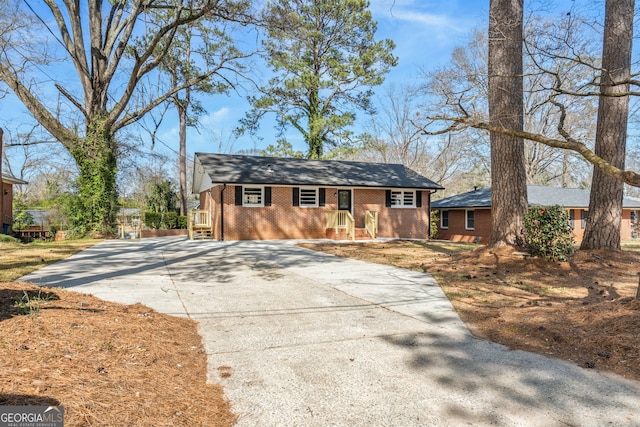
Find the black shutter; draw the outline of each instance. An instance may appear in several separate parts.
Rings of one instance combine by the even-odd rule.
[[[264,187],[264,205],[267,206],[271,206],[272,204],[272,188],[270,187]]]
[[[293,187],[293,206],[299,206],[300,195],[300,191],[299,187]]]
[[[325,206],[326,204],[326,189],[324,188],[319,188],[319,203],[318,201],[319,206]]]
[[[421,208],[422,206],[422,192],[418,190],[416,192],[416,206],[417,208]]]
[[[386,207],[390,207],[391,205],[391,190],[386,190],[385,195],[385,205]]]
[[[242,206],[243,192],[242,186],[235,186],[235,205],[238,206]]]

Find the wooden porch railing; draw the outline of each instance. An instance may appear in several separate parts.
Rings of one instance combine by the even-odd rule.
[[[365,213],[365,229],[372,239],[376,238],[378,230],[378,211],[371,211],[367,210]]]
[[[188,234],[188,238],[193,241],[194,237],[194,233],[201,233],[201,235],[206,232],[211,234],[212,230],[211,222],[211,218],[208,210],[189,210],[187,216]]]
[[[337,235],[339,229],[345,229],[349,238],[352,240],[355,240],[355,221],[351,213],[347,210],[335,210],[331,211],[326,211],[326,228],[333,228]]]

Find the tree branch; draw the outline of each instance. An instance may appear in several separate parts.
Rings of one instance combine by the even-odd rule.
[[[447,121],[452,123],[448,128],[435,131],[427,131],[425,127],[420,127],[426,135],[440,135],[455,130],[459,130],[470,127],[537,142],[551,147],[565,149],[577,152],[590,163],[602,170],[606,174],[627,184],[636,187],[640,187],[640,174],[633,171],[623,170],[614,166],[596,154],[583,143],[576,140],[570,137],[565,133],[568,139],[562,140],[548,137],[543,135],[525,131],[520,131],[506,128],[486,122],[482,120],[477,120],[472,118],[439,116],[433,116],[428,119],[435,121]],[[563,129],[560,126],[559,131]]]

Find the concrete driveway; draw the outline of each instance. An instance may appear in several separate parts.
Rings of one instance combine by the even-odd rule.
[[[239,418],[239,426],[398,426],[463,425],[528,426],[640,426],[640,384],[531,353],[509,350],[503,346],[472,338],[431,276],[421,273],[345,259],[298,248],[290,241],[248,242],[187,241],[183,237],[129,241],[108,241],[23,278],[39,284],[69,288],[121,303],[140,302],[164,313],[190,317],[198,322],[208,356],[210,381],[221,383]]]

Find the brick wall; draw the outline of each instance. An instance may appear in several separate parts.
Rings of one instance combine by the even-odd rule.
[[[256,207],[235,206],[235,186],[228,186],[224,191],[224,240],[310,239],[326,238],[326,211],[337,209],[337,188],[325,188],[325,206],[312,208],[293,206],[293,191],[291,187],[271,187],[272,206]],[[385,189],[353,189],[352,194],[354,217],[357,229],[364,227],[364,214],[366,210],[379,211],[379,237],[414,238],[427,238],[429,229],[429,196],[427,192],[422,193],[423,208],[410,209],[385,207]],[[221,185],[212,189],[210,197],[208,190],[200,194],[201,209],[211,209],[214,227],[214,237],[220,240],[220,208],[219,203]]]
[[[438,228],[437,239],[448,240],[459,242],[475,242],[477,238],[481,244],[488,244],[491,232],[491,209],[474,209],[475,221],[475,225],[473,230],[466,230],[466,210],[462,209],[456,210],[448,210],[449,214],[449,227],[443,230],[438,222]]]
[[[449,210],[449,229],[442,229],[438,222],[438,232],[436,238],[446,240],[468,242],[474,242],[475,236],[479,237],[481,245],[489,242],[491,230],[491,222],[490,209],[475,209],[475,226],[474,230],[465,230],[465,209],[458,210]],[[621,232],[621,240],[631,239],[631,210],[625,208],[622,213]],[[581,209],[572,209],[574,213],[573,230],[573,234],[576,241],[580,242],[584,235],[584,229],[581,222]]]
[[[2,231],[2,222],[13,216],[12,210],[13,190],[12,184],[2,182],[0,186],[0,195],[3,199],[2,208],[2,212],[0,212],[0,234]],[[8,193],[5,195],[5,191]]]
[[[425,239],[429,238],[429,193],[422,192],[422,208],[393,208],[385,206],[385,189],[360,189],[356,191],[355,201],[355,213],[356,227],[364,227],[364,212],[367,210],[378,211],[378,223],[379,221],[378,237],[395,238],[412,238]]]

